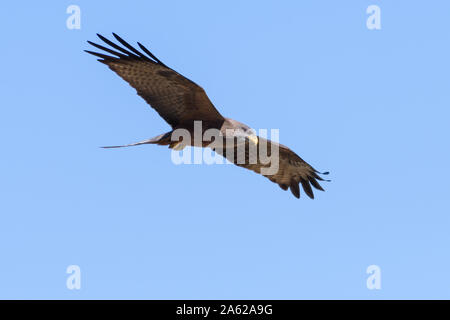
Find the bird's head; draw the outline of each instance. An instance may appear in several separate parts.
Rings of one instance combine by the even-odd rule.
[[[248,142],[247,141],[256,145],[258,144],[258,137],[254,129],[246,127],[238,129],[236,137],[240,140],[244,142]]]
[[[258,137],[256,134],[255,130],[244,124],[232,119],[228,119],[224,125],[224,131],[226,138],[232,138],[236,139],[238,144],[244,143],[248,142],[257,145],[258,143]]]

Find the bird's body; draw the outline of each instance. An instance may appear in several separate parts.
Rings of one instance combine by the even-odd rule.
[[[287,147],[255,135],[250,127],[233,119],[223,117],[210,101],[203,88],[178,73],[164,64],[142,45],[137,43],[144,53],[137,50],[117,35],[112,34],[124,46],[122,47],[100,35],[99,38],[115,50],[88,41],[91,45],[112,55],[88,51],[87,52],[100,58],[99,61],[105,64],[136,89],[138,94],[157,111],[162,118],[172,127],[171,131],[147,140],[127,145],[110,147],[111,148],[149,144],[166,145],[175,150],[180,150],[187,146],[210,147],[216,152],[235,164],[265,176],[284,190],[290,189],[294,196],[300,197],[299,183],[309,197],[314,198],[311,186],[323,191],[317,180],[323,180],[318,172]],[[277,172],[267,173],[268,164],[258,158],[254,159],[251,151],[253,146],[258,156],[264,147],[268,157],[277,154]],[[216,139],[223,138],[221,144],[210,144],[216,140],[198,139],[198,136],[203,137],[209,130],[217,133]],[[173,138],[181,132],[188,133],[189,138],[179,139]],[[240,146],[245,147],[244,152],[240,154]],[[243,159],[238,157],[243,154]]]

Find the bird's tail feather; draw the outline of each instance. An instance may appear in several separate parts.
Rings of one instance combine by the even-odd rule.
[[[162,134],[153,138],[138,142],[124,145],[112,146],[102,146],[101,148],[109,149],[110,148],[119,148],[128,147],[146,144],[150,144],[167,145],[170,143],[171,132],[167,132],[169,133]]]
[[[102,146],[101,148],[107,149],[110,148],[117,148],[128,147],[140,145],[145,144],[149,144],[154,143],[156,142],[151,142],[151,139],[147,139],[149,140],[146,140],[139,142],[123,145],[113,146]]]

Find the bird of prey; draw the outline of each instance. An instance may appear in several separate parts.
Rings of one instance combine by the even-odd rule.
[[[248,126],[237,121],[222,116],[209,99],[203,88],[180,74],[163,63],[145,47],[141,43],[137,43],[142,52],[132,46],[113,32],[114,37],[121,46],[98,34],[97,35],[108,47],[88,41],[89,44],[104,52],[85,51],[100,58],[99,61],[106,65],[132,86],[143,99],[172,127],[171,131],[141,142],[116,147],[121,147],[147,144],[166,145],[173,149],[181,149],[185,146],[196,146],[193,141],[184,141],[180,147],[180,141],[172,141],[172,133],[179,128],[194,132],[194,122],[201,121],[203,131],[210,129],[216,129],[226,138],[231,134],[233,139],[240,135],[241,140],[245,141],[246,145],[255,144],[257,148],[265,141],[270,146],[278,148],[278,171],[273,174],[264,174],[262,169],[268,166],[258,159],[254,162],[249,161],[249,153],[245,152],[245,161],[237,161],[237,145],[231,144],[233,151],[226,146],[212,149],[217,153],[233,163],[267,177],[271,181],[278,184],[284,191],[290,189],[295,197],[300,198],[300,183],[306,195],[313,199],[314,195],[311,186],[316,189],[324,191],[317,180],[325,181],[319,174],[328,174],[328,172],[321,173],[315,169],[287,147],[255,135],[253,130]],[[202,142],[200,147],[208,147],[211,142]]]

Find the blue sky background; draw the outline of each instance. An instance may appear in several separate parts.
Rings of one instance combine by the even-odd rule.
[[[0,128],[1,141],[0,174],[0,298],[27,298],[90,299],[95,298],[198,299],[291,299],[316,298],[335,299],[450,298],[449,170],[450,38],[449,1],[139,1],[123,4],[100,1],[62,1],[57,4],[16,1],[3,2],[0,14],[2,53]],[[259,175],[231,165],[173,165],[167,148],[151,146],[106,151],[98,146],[130,143],[168,131],[169,126],[120,78],[82,50],[89,48],[85,40],[96,40],[96,32],[109,36],[114,31],[131,43],[142,42],[167,64],[204,87],[216,107],[224,114],[256,128],[280,128],[280,140],[319,170],[330,170],[332,182],[324,184],[326,193],[316,192],[316,199],[297,199]],[[81,30],[66,29],[66,8],[72,3],[81,7]],[[366,8],[373,3],[381,7],[381,30],[366,29]],[[66,289],[66,267],[73,264],[81,267],[81,290]],[[368,290],[366,268],[373,263],[381,268],[382,290]]]

